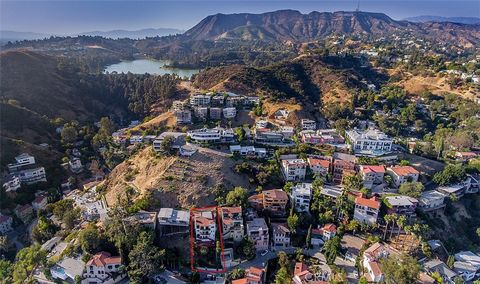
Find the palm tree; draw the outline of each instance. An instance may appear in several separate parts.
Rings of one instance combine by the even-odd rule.
[[[400,234],[401,228],[403,228],[405,225],[407,220],[405,215],[401,215],[398,217],[397,224],[398,225],[397,238]]]
[[[383,239],[385,242],[386,238],[386,237],[388,229],[390,222],[394,221],[393,220],[393,218],[391,214],[388,214],[384,216],[384,219],[386,223],[385,228]]]
[[[403,226],[405,227],[403,228],[407,234],[411,234],[412,232],[412,228],[413,230],[412,226],[408,225],[405,225],[407,226]],[[406,237],[405,237],[402,243],[402,249],[405,245]]]

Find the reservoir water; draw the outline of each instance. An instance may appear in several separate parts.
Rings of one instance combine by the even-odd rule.
[[[104,71],[110,73],[114,72],[121,73],[126,73],[130,72],[134,74],[143,74],[147,73],[155,75],[176,74],[181,77],[186,77],[190,78],[192,75],[196,74],[200,71],[196,69],[170,68],[165,66],[171,62],[164,60],[141,59],[137,59],[132,61],[125,61],[107,66]]]

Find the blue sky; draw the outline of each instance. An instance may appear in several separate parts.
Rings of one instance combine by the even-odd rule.
[[[294,9],[306,13],[313,11],[321,11],[356,10],[357,0],[341,0],[333,1],[315,0],[305,1],[243,0],[203,1],[199,0],[187,1],[182,0],[172,1],[113,1],[109,0],[87,1],[10,1],[0,0],[0,30],[27,31],[60,34],[72,34],[82,32],[98,30],[157,28],[163,27],[185,29],[190,28],[206,16],[217,13],[239,13],[243,12],[258,13],[282,9]],[[406,17],[422,15],[455,16],[480,16],[480,0],[459,1],[407,0],[402,1],[390,0],[360,0],[360,10],[385,13],[395,19],[402,19]]]

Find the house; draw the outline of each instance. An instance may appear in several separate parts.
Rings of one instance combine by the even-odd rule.
[[[407,217],[415,214],[415,210],[419,202],[418,200],[412,197],[400,195],[396,195],[398,196],[386,196],[385,199],[385,204],[386,202],[388,208],[387,210],[388,214],[392,214],[403,215],[407,216]]]
[[[263,203],[263,209],[269,213],[273,215],[280,216],[284,216],[286,212],[286,206],[288,202],[288,197],[287,193],[282,190],[278,189],[275,189],[271,190],[267,190],[262,192],[263,200],[262,205]]]
[[[189,232],[189,223],[190,215],[188,211],[184,211],[178,210],[171,208],[161,208],[157,216],[158,222],[158,229],[160,237],[171,236],[181,234],[185,234]]]
[[[253,241],[257,250],[257,251],[264,250],[268,249],[269,245],[269,234],[268,227],[265,221],[265,219],[261,218],[255,218],[251,221],[247,221],[247,234]]]
[[[49,268],[53,279],[59,279],[65,281],[69,283],[74,283],[76,278],[81,277],[85,268],[85,263],[80,259],[69,257],[64,257],[61,261],[57,262],[53,267]]]
[[[445,201],[445,195],[435,190],[429,190],[431,191],[426,191],[422,192],[420,197],[419,200],[418,208],[423,211],[426,212],[435,211],[443,208],[446,206]]]
[[[210,129],[205,128],[201,129],[193,130],[187,132],[187,137],[189,137],[192,142],[197,143],[228,143],[233,142],[235,138],[234,133],[232,129],[214,128]]]
[[[141,210],[136,213],[130,216],[125,219],[126,222],[130,222],[138,224],[142,227],[151,229],[155,232],[157,225],[157,212],[150,212]]]
[[[358,256],[359,256],[363,246],[366,242],[365,240],[355,236],[347,234],[346,234],[342,237],[341,242],[341,246],[343,251],[345,251],[345,255],[344,256],[346,260],[353,262],[355,262]]]
[[[465,193],[468,194],[474,194],[480,192],[480,175],[478,174],[467,174],[467,176],[470,180],[470,185],[468,189],[467,189]]]
[[[311,236],[311,245],[323,245],[324,242],[331,239],[332,238],[336,235],[337,229],[334,223],[327,223],[329,224],[325,224],[322,228],[314,229],[312,229]]]
[[[312,184],[310,183],[300,183],[291,188],[293,189],[292,190],[291,197],[296,212],[309,212],[311,197],[312,199]]]
[[[68,162],[70,170],[74,173],[79,173],[83,171],[83,167],[80,159],[78,158],[73,158]]]
[[[423,266],[424,270],[431,275],[432,274],[436,272],[439,273],[443,280],[443,283],[453,284],[454,283],[453,279],[457,276],[457,273],[450,269],[445,263],[440,260],[436,259],[434,259],[424,263]]]
[[[216,120],[220,120],[222,116],[222,109],[220,108],[215,107],[211,107],[209,111],[209,115],[210,119]]]
[[[309,167],[313,173],[314,174],[318,176],[326,177],[330,171],[331,163],[331,158],[325,157],[320,158],[308,157],[307,160]]]
[[[46,195],[44,194],[38,194],[35,199],[31,203],[34,210],[39,211],[37,210],[45,209],[48,203],[48,199]]]
[[[366,277],[369,282],[378,283],[382,281],[384,277],[383,273],[381,270],[380,260],[387,257],[391,254],[391,250],[384,245],[377,242],[372,245],[364,251],[362,263],[364,268],[366,272]]]
[[[305,160],[301,159],[288,159],[286,160],[282,160],[282,170],[284,178],[287,181],[298,181],[303,180],[305,179],[307,164]]]
[[[274,114],[275,119],[278,120],[282,121],[287,119],[289,114],[289,111],[284,109],[281,109],[277,110]]]
[[[221,207],[221,212],[223,229],[222,231],[224,240],[233,240],[234,242],[238,242],[242,240],[244,236],[244,229],[242,213],[242,207]]]
[[[455,157],[457,161],[464,162],[468,162],[468,161],[477,157],[479,156],[474,152],[455,152]]]
[[[231,119],[236,117],[237,112],[235,107],[230,107],[228,108],[224,108],[223,111],[223,117],[227,119]]]
[[[411,166],[395,166],[387,168],[387,174],[388,174],[392,177],[393,185],[398,188],[401,184],[408,182],[417,182],[419,177],[419,173],[416,169]]]
[[[382,184],[383,182],[385,171],[385,167],[382,165],[360,165],[360,174],[362,178],[364,187],[371,190],[374,185]]]
[[[33,208],[30,204],[26,204],[24,205],[17,205],[14,210],[15,215],[25,224],[27,224],[33,217]]]
[[[178,132],[163,132],[154,139],[152,144],[153,150],[157,152],[161,151],[162,144],[164,140],[168,137],[171,137],[172,141],[171,148],[174,149],[179,149],[183,144],[184,146],[185,142],[186,133]]]
[[[143,136],[141,135],[134,135],[130,136],[129,142],[130,144],[134,144],[143,143]]]
[[[191,96],[190,101],[190,105],[193,106],[208,106],[210,105],[211,97],[208,95],[203,95],[199,94],[197,95]]]
[[[305,130],[300,132],[300,139],[303,143],[317,145],[324,144],[328,144],[333,145],[342,144],[345,142],[344,138],[339,135],[334,129],[322,129],[317,131],[311,130]]]
[[[361,130],[355,129],[346,131],[346,135],[347,139],[350,143],[355,154],[361,155],[374,156],[380,156],[392,151],[393,139],[384,133],[376,129],[370,128],[366,130]]]
[[[320,266],[316,264],[315,273],[311,272],[307,266],[301,262],[296,262],[294,271],[294,275],[292,279],[292,283],[297,284],[305,284],[309,283],[314,284],[319,284],[328,283],[326,282],[329,278],[331,273],[331,269],[326,265]]]
[[[267,152],[266,148],[261,148],[253,146],[249,146],[231,145],[230,148],[230,152],[233,154],[240,154],[238,155],[249,157],[264,158],[267,156]]]
[[[455,254],[454,256],[455,260],[469,263],[475,266],[480,269],[480,255],[478,255],[470,251],[462,251],[460,252]]]
[[[356,157],[352,155],[336,152],[333,155],[334,162],[333,163],[333,183],[338,184],[342,183],[343,179],[347,176],[356,174],[355,173],[355,167]]]
[[[46,182],[46,175],[44,167],[38,167],[36,168],[22,170],[17,173],[21,183],[32,184],[39,182]]]
[[[286,248],[290,246],[290,235],[291,235],[290,231],[285,223],[273,223],[271,224],[272,228],[272,247],[273,249],[280,248]]]
[[[279,129],[280,133],[282,134],[284,138],[289,139],[291,139],[293,136],[295,132],[294,128],[291,126],[281,126]]]
[[[216,230],[217,230],[215,217],[212,211],[195,211],[193,215],[193,219],[195,232],[195,240],[198,242],[215,242],[216,238]]]
[[[375,196],[369,199],[359,196],[355,198],[355,202],[354,219],[360,222],[363,222],[372,225],[376,223],[380,207],[380,203]]]
[[[4,215],[0,213],[0,235],[4,235],[12,230],[12,228],[13,218],[7,215]]]
[[[455,260],[453,267],[453,271],[463,278],[463,280],[470,282],[471,281],[476,277],[476,275],[480,268],[479,266],[476,266],[468,262],[456,261]]]
[[[240,279],[234,280],[232,280],[232,284],[264,284],[266,281],[266,274],[265,269],[256,267],[249,267],[245,272],[245,277]]]
[[[34,156],[32,156],[26,153],[23,153],[15,157],[15,161],[17,162],[10,164],[8,164],[7,167],[10,172],[14,172],[26,166],[34,165],[35,164],[35,160]]]
[[[16,192],[21,186],[20,178],[19,177],[14,175],[9,175],[5,180],[3,187],[7,193],[12,192]]]
[[[176,124],[190,124],[192,121],[192,114],[190,110],[186,110],[186,109],[184,110],[176,110],[174,111],[174,115],[176,119]]]
[[[255,135],[255,140],[257,143],[274,144],[280,144],[284,143],[284,137],[282,133],[277,131],[275,131],[265,128],[256,128],[254,133]]]
[[[122,260],[120,256],[111,256],[111,254],[107,252],[99,252],[92,257],[86,264],[85,269],[83,276],[82,284],[103,283],[116,283],[122,279],[123,279],[125,275],[121,275],[117,276],[121,268],[122,264]]]
[[[444,186],[439,186],[436,190],[441,193],[449,197],[454,196],[457,198],[462,198],[466,192],[469,187],[469,184],[465,182],[461,182],[456,184]]]
[[[341,186],[333,185],[326,185],[326,184],[322,186],[321,193],[323,195],[331,197],[335,199],[339,197],[343,192],[343,188],[339,187]]]
[[[301,129],[304,130],[315,130],[317,126],[316,123],[316,121],[308,119],[302,119],[301,122]]]

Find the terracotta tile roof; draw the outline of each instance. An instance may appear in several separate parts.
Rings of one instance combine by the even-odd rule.
[[[248,279],[246,278],[240,278],[242,279],[232,280],[232,284],[246,284],[248,283]]]
[[[215,223],[216,222],[212,219],[201,216],[195,216],[195,223],[205,227]]]
[[[289,198],[288,197],[287,193],[282,190],[278,189],[272,189],[274,190],[269,190],[263,191],[264,196],[270,198],[277,199],[281,199],[285,200]]]
[[[317,165],[325,168],[329,168],[331,163],[330,162],[330,161],[322,159],[309,158],[307,159],[310,166],[317,166]]]
[[[391,171],[393,171],[396,175],[401,176],[407,176],[411,174],[419,174],[419,172],[414,168],[410,166],[393,166],[395,167],[391,167]]]
[[[300,262],[296,262],[295,266],[294,275],[296,276],[302,273],[303,272],[307,271],[308,273],[308,268],[304,263]]]
[[[374,197],[368,199],[360,196],[355,198],[355,204],[362,205],[360,206],[365,206],[370,208],[379,209],[380,207],[380,202]]]
[[[237,206],[239,207],[222,207],[222,212],[225,214],[235,214],[242,213],[242,209],[241,206]]]
[[[86,265],[100,266],[104,266],[108,264],[121,264],[121,257],[119,256],[111,257],[111,254],[103,251],[96,254],[88,261]]]
[[[278,223],[272,223],[272,228],[274,233],[278,231],[284,234],[289,233],[290,233],[290,231],[287,226],[286,224]]]
[[[378,276],[382,275],[382,272],[378,263],[376,262],[369,262],[369,264],[373,273],[376,276]]]
[[[377,166],[369,165],[362,165],[362,171],[365,173],[385,173],[385,167],[382,165]]]
[[[336,225],[332,223],[328,223],[330,224],[326,224],[322,229],[322,230],[327,231],[332,233],[336,233]]]

